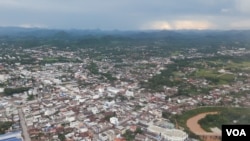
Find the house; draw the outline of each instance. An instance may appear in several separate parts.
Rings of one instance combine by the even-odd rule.
[[[55,113],[56,112],[55,108],[50,108],[46,110],[45,110],[44,114],[45,116],[49,116]]]
[[[115,138],[114,141],[126,141],[126,139],[122,138]]]
[[[116,126],[116,131],[120,134],[125,134],[125,133],[127,129],[123,126],[119,125],[120,126]]]
[[[129,129],[131,130],[129,131],[135,132],[137,128],[137,126],[133,125],[132,126],[131,125]]]
[[[43,101],[42,104],[46,107],[52,107],[53,105],[53,103],[49,101]]]
[[[134,96],[134,92],[132,91],[126,90],[125,95],[129,97],[133,97]]]
[[[118,118],[116,117],[111,117],[110,119],[110,123],[111,123],[117,126],[119,123]]]
[[[116,93],[120,92],[120,89],[119,89],[112,87],[107,87],[107,91],[112,93],[113,94],[118,94]]]
[[[113,130],[110,130],[106,131],[102,133],[101,132],[98,136],[101,141],[113,141],[115,137],[115,132]]]
[[[99,139],[102,141],[108,141],[108,137],[107,134],[103,133],[102,133],[98,135]]]
[[[147,136],[140,134],[136,134],[135,139],[135,141],[148,141],[148,140]]]
[[[106,101],[103,107],[104,109],[108,109],[109,108],[115,104],[115,101],[113,99],[112,101],[108,102],[110,101]]]
[[[99,113],[99,111],[97,107],[92,107],[91,110],[93,114],[95,114]]]

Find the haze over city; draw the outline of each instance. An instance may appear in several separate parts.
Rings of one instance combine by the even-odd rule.
[[[177,29],[218,29],[222,30],[241,29],[249,29],[250,25],[249,15],[250,17],[250,1],[246,0],[211,0],[207,1],[195,0],[174,0],[176,1],[168,0],[136,0],[138,1],[130,0],[123,1],[119,0],[106,0],[108,1],[93,0],[89,1],[85,0],[76,0],[72,1],[62,0],[44,0],[40,1],[28,0],[0,0],[0,19],[1,17],[0,26],[4,27],[9,26],[31,28],[35,27],[39,28],[60,29],[96,29],[111,30],[115,29],[122,30],[137,30],[160,29],[176,30]]]

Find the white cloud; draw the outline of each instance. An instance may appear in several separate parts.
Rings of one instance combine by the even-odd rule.
[[[47,26],[42,24],[20,24],[22,25],[18,25],[18,27],[29,28],[47,28]]]
[[[174,21],[173,24],[174,29],[197,29],[199,30],[210,29],[214,26],[209,22],[205,21],[201,21],[185,20],[182,20],[178,21]]]
[[[195,29],[202,30],[207,29],[211,29],[215,26],[213,24],[207,21],[203,21],[187,20],[178,20],[174,21],[170,21],[172,22],[164,21],[158,21],[152,22],[143,26],[142,29],[165,29],[169,30],[174,29],[172,30],[189,29]]]
[[[171,25],[166,21],[157,21],[155,22],[154,22],[143,25],[141,29],[152,29],[156,30],[161,29],[169,30],[172,29]]]

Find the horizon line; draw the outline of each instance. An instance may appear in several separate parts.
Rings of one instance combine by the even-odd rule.
[[[17,28],[30,30],[29,29],[46,30],[50,30],[67,31],[75,30],[82,31],[88,31],[86,30],[93,31],[112,31],[129,32],[146,31],[249,31],[250,29],[110,29],[94,28],[57,28],[41,27],[29,27],[13,26],[0,26],[0,28]]]

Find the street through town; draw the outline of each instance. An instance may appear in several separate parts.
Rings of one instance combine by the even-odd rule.
[[[18,109],[19,116],[22,129],[22,131],[24,138],[25,141],[31,141],[30,136],[29,136],[27,128],[24,117],[22,110],[23,109]]]

